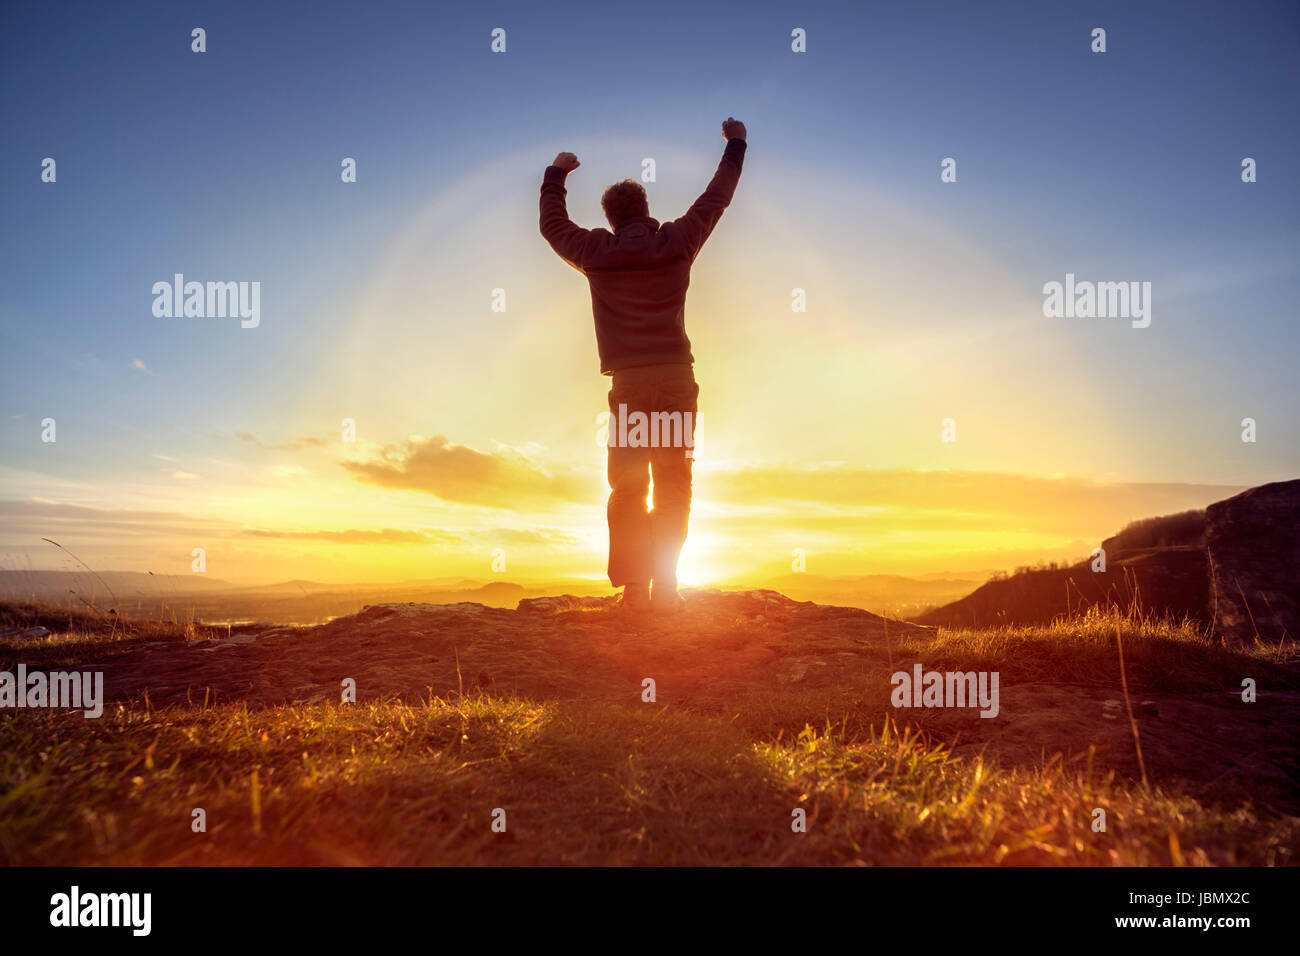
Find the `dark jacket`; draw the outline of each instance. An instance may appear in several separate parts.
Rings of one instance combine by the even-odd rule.
[[[564,170],[551,165],[545,171],[540,198],[540,232],[559,256],[587,277],[590,286],[601,371],[606,374],[627,367],[676,363],[694,363],[684,325],[684,305],[693,261],[730,202],[739,181],[746,147],[744,139],[729,140],[717,171],[706,190],[680,219],[661,224],[650,216],[633,218],[619,226],[613,234],[603,228],[583,229],[568,219]]]

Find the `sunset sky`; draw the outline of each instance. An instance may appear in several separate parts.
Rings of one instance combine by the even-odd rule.
[[[97,569],[189,572],[193,547],[207,550],[209,576],[234,581],[490,578],[493,549],[504,549],[510,579],[604,575],[604,453],[595,436],[610,380],[599,375],[587,284],[537,234],[537,192],[543,170],[561,149],[583,161],[569,179],[569,212],[581,225],[601,225],[600,190],[655,160],[651,215],[677,218],[709,181],[722,151],[719,123],[730,114],[747,123],[750,143],[737,196],[696,263],[686,312],[700,386],[695,509],[681,577],[688,583],[789,572],[792,548],[806,551],[810,574],[920,573],[1009,567],[1039,558],[1079,558],[1130,519],[1202,506],[1253,485],[1300,476],[1296,325],[1300,286],[1300,16],[1294,3],[1057,5],[749,4],[691,4],[316,4],[307,15],[253,3],[20,6],[1,14],[0,289],[0,563],[5,567],[61,568],[65,558],[39,539],[55,538]],[[1045,318],[1042,287],[1065,278],[1152,283],[1151,327],[1116,318]],[[260,281],[261,320],[154,317],[152,286],[178,273],[197,281]],[[191,28],[207,29],[207,53],[191,53]],[[1107,53],[1090,52],[1092,28],[1107,29]],[[357,183],[340,182],[342,158],[357,159]],[[1241,182],[1242,158],[1258,161],[1258,183]],[[957,183],[939,181],[944,157],[957,159]],[[807,53],[790,51],[792,28],[807,30]],[[490,52],[492,28],[507,30],[507,52]],[[791,289],[806,289],[807,312],[791,312]],[[1241,442],[1244,417],[1258,422],[1258,442]],[[57,182],[41,182],[43,158],[57,160]],[[56,420],[57,442],[41,441],[43,419]],[[940,441],[943,419],[955,420],[957,441]],[[342,441],[341,420],[356,420],[356,442]],[[491,311],[493,289],[506,290],[506,312]]]

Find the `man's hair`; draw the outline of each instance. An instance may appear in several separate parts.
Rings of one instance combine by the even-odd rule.
[[[649,215],[647,192],[641,184],[630,178],[607,187],[602,197],[602,208],[612,228],[616,229],[629,219]]]

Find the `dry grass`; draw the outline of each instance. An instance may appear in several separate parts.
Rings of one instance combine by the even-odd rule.
[[[1157,777],[1152,787],[1094,766],[1090,755],[1064,759],[1049,753],[1032,765],[1006,764],[884,719],[860,704],[866,688],[886,685],[890,663],[923,659],[928,669],[999,669],[1003,680],[1114,687],[1118,677],[1113,618],[1097,615],[1045,627],[941,632],[862,649],[860,674],[848,690],[754,687],[744,698],[697,707],[612,701],[608,696],[523,697],[478,689],[424,699],[258,707],[197,699],[157,708],[144,696],[110,704],[100,720],[43,709],[0,712],[0,861],[13,864],[907,864],[1133,865],[1290,863],[1300,842],[1300,819],[1246,798],[1223,803]],[[1296,686],[1294,650],[1218,647],[1190,627],[1130,619],[1122,627],[1129,683],[1178,695],[1218,689],[1244,662],[1269,681]],[[71,629],[40,642],[46,665],[91,659],[125,642],[186,639],[185,626],[71,620]],[[191,830],[193,809],[206,811],[207,832]],[[490,829],[495,808],[506,810],[506,833]],[[794,810],[806,812],[807,833],[791,830]],[[1092,830],[1095,810],[1106,810],[1107,832]],[[0,644],[0,660],[13,658],[14,646]]]

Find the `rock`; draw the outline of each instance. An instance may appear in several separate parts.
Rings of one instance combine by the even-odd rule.
[[[462,615],[481,615],[496,609],[474,602],[460,602],[448,604],[436,604],[408,602],[366,605],[356,614],[334,618],[325,626],[338,626],[342,623],[353,621],[363,624],[370,625],[380,622],[399,624],[420,621],[428,622],[438,627],[444,626],[444,622],[432,620],[436,617],[450,620]]]
[[[1104,719],[1127,719],[1127,710],[1122,699],[1108,699],[1102,702],[1102,715]],[[1159,711],[1157,703],[1152,700],[1143,700],[1134,709],[1134,716],[1153,718],[1159,718]]]
[[[236,645],[256,643],[258,639],[256,635],[240,633],[226,638],[203,640],[196,640],[188,642],[189,647],[207,651],[212,651]]]
[[[27,628],[9,628],[0,630],[0,639],[32,640],[45,637],[51,634],[50,630],[41,626],[35,626]]]
[[[1252,643],[1258,638],[1270,644],[1300,637],[1300,479],[1260,486],[1210,506],[1207,510],[1206,544],[1211,570],[1210,604],[1216,632],[1241,642]]]
[[[555,613],[574,610],[593,610],[617,606],[618,597],[581,597],[567,594],[563,595],[519,600],[517,607],[518,611],[545,613]]]

